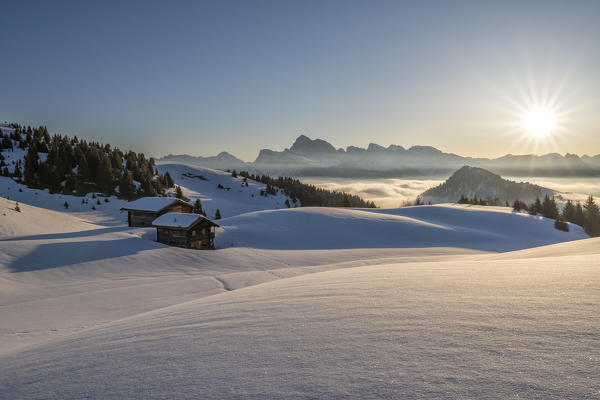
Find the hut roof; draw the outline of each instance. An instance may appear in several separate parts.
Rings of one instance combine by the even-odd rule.
[[[123,208],[122,206],[121,210],[132,211],[140,211],[155,212],[159,212],[175,203],[179,202],[183,204],[189,205],[189,203],[185,202],[181,199],[168,197],[144,197],[128,203]]]
[[[219,227],[219,225],[199,214],[183,213],[165,213],[153,221],[152,225],[156,227],[170,228],[183,229],[188,229],[192,227],[202,221],[206,221],[213,226]]]

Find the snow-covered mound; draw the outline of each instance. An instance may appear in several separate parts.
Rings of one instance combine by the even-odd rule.
[[[182,164],[161,164],[156,167],[161,174],[168,171],[176,185],[181,186],[184,194],[193,201],[197,198],[201,200],[203,208],[209,218],[213,218],[218,208],[222,217],[227,217],[260,210],[288,208],[285,204],[287,197],[283,194],[260,196],[260,191],[266,189],[266,185],[248,179],[248,186],[244,186],[242,177],[233,178],[231,173],[200,167],[194,167]]]
[[[255,212],[223,219],[216,240],[216,247],[247,247],[267,249],[325,249],[454,247],[493,251],[509,251],[579,239],[588,237],[581,227],[572,225],[569,233],[556,230],[553,225],[555,221],[539,217],[533,217],[523,213],[514,213],[509,208],[448,205],[387,209],[301,208]]]
[[[555,191],[525,182],[519,183],[502,178],[501,176],[481,168],[467,166],[463,166],[452,174],[445,182],[433,188],[427,190],[421,194],[421,198],[425,201],[430,201],[436,203],[457,202],[463,195],[470,199],[476,197],[482,200],[495,200],[497,204],[512,203],[516,200],[524,201],[528,204],[534,202],[537,198],[542,199],[546,195],[552,196]]]
[[[495,260],[482,257],[477,261],[457,260],[367,266],[311,274],[240,289],[129,318],[1,358],[0,367],[0,395],[5,398],[73,399],[78,398],[144,398],[167,399],[192,397],[206,399],[251,398],[271,399],[290,398],[376,398],[433,399],[552,398],[571,399],[594,398],[598,392],[600,321],[597,317],[600,279],[597,259],[600,252],[580,257],[574,250],[569,257]]]
[[[55,234],[67,232],[76,232],[101,228],[100,226],[85,222],[80,219],[68,214],[49,210],[28,205],[24,203],[18,203],[19,212],[16,209],[17,202],[0,197],[0,239],[23,237],[24,236],[43,234]]]

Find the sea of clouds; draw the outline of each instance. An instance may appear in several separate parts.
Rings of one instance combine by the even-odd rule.
[[[415,200],[417,196],[428,189],[444,182],[444,178],[402,179],[369,179],[307,178],[301,178],[303,182],[310,183],[323,188],[331,190],[342,191],[360,196],[365,199],[374,201],[379,208],[395,208]],[[590,193],[600,200],[600,178],[585,178],[521,177],[507,177],[506,179],[518,182],[527,182],[536,184],[560,193],[560,198],[565,200],[584,201]]]
[[[430,188],[438,185],[445,181],[442,179],[383,179],[363,180],[327,178],[320,179],[302,178],[303,182],[310,183],[329,190],[341,191],[353,194],[358,195],[365,199],[374,201],[378,207],[385,208],[396,208],[401,206],[408,201],[414,201],[418,195]]]

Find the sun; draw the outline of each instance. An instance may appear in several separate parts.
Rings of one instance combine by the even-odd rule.
[[[524,113],[522,120],[522,129],[530,135],[536,138],[545,138],[551,135],[557,128],[557,117],[551,109],[547,108],[534,108]]]

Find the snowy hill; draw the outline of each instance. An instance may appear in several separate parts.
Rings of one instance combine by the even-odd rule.
[[[470,199],[475,197],[485,200],[490,199],[492,200],[497,199],[499,204],[503,204],[507,201],[512,204],[515,200],[520,200],[529,204],[533,202],[538,198],[542,199],[546,195],[553,195],[553,191],[536,185],[525,182],[518,183],[504,179],[500,176],[484,169],[468,166],[464,166],[455,172],[443,183],[422,193],[421,197],[426,201],[430,201],[434,203],[456,202],[463,196]]]
[[[208,217],[213,218],[218,207],[223,217],[236,215],[247,212],[269,209],[285,208],[286,196],[282,194],[261,196],[260,192],[265,189],[266,185],[249,180],[247,186],[242,186],[243,178],[233,178],[230,173],[200,167],[196,168],[180,164],[164,164],[156,167],[162,173],[169,171],[176,185],[180,185],[184,194],[192,200],[199,198]],[[63,211],[76,215],[88,222],[116,225],[126,224],[126,215],[119,210],[128,202],[113,196],[107,197],[101,196],[95,197],[94,193],[88,193],[85,197],[60,194],[50,194],[47,189],[32,189],[9,178],[0,176],[0,196],[15,201],[57,211]],[[64,208],[64,202],[68,203],[69,209]],[[11,152],[3,154],[17,154]],[[222,190],[218,185],[224,186]]]
[[[223,217],[231,216],[259,210],[286,208],[285,202],[288,198],[283,194],[260,196],[260,191],[266,189],[266,185],[248,179],[248,186],[243,185],[244,180],[240,177],[232,178],[231,173],[200,167],[193,167],[183,164],[162,164],[157,166],[159,172],[163,173],[168,171],[176,185],[181,186],[185,196],[193,200],[199,198],[206,213],[209,218],[213,218],[218,207]]]
[[[239,246],[268,249],[308,249],[393,248],[453,247],[492,251],[510,251],[588,237],[581,227],[571,224],[571,233],[555,230],[553,220],[521,213],[512,212],[511,208],[450,205],[410,207],[396,209],[335,209],[309,207],[293,209],[261,211],[224,219],[220,222],[222,228],[216,239],[217,247]]]
[[[16,202],[0,197],[0,240],[3,239],[36,234],[54,234],[68,232],[76,232],[102,228],[100,226],[85,222],[80,219],[62,212],[58,212],[32,206],[22,203],[19,204],[20,211],[15,210]]]

